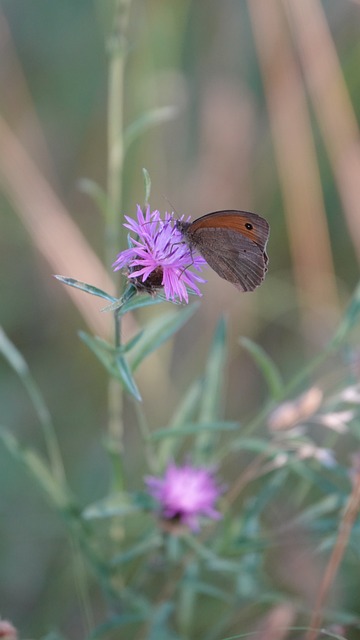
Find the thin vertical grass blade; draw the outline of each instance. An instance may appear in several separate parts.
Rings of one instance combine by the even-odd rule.
[[[264,377],[268,385],[271,397],[275,400],[278,400],[282,395],[284,387],[280,372],[275,364],[268,354],[258,345],[248,338],[244,337],[240,339],[240,344],[250,353]]]
[[[40,423],[47,448],[48,454],[51,464],[52,471],[59,483],[65,482],[65,475],[64,468],[55,430],[50,413],[43,397],[33,377],[25,360],[22,355],[16,348],[6,335],[0,326],[0,351],[19,377],[29,396]]]
[[[18,462],[20,462],[27,471],[36,481],[45,493],[52,504],[64,512],[73,511],[74,507],[74,502],[67,489],[55,478],[46,464],[34,450],[20,446],[15,437],[4,429],[0,429],[0,439],[7,449]]]
[[[206,366],[204,382],[199,415],[199,421],[203,422],[210,421],[214,421],[221,416],[223,404],[224,371],[226,355],[226,337],[227,335],[225,319],[223,317],[218,324],[214,336]]]
[[[222,318],[217,326],[206,365],[202,394],[198,419],[200,423],[212,422],[216,422],[222,414],[223,406],[223,396],[226,354],[226,338],[227,334],[225,318]],[[201,458],[210,455],[214,444],[218,438],[218,432],[205,431],[198,436],[195,446]]]

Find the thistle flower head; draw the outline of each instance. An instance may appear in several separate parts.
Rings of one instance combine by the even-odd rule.
[[[113,266],[115,271],[128,266],[128,277],[137,286],[151,293],[160,288],[164,288],[165,297],[169,300],[189,301],[187,287],[195,294],[201,296],[197,283],[205,281],[198,275],[190,271],[190,267],[199,272],[205,262],[203,258],[193,252],[183,240],[181,232],[176,228],[172,215],[168,213],[165,214],[165,220],[161,219],[159,211],[151,211],[149,206],[144,214],[140,206],[137,206],[137,221],[125,215],[127,223],[123,225],[138,237],[131,239],[132,246],[119,254]]]
[[[170,520],[184,525],[196,532],[200,529],[199,519],[203,516],[216,520],[221,519],[221,514],[213,507],[224,489],[218,485],[214,477],[213,471],[207,468],[195,467],[189,464],[177,467],[172,461],[168,466],[162,478],[152,476],[145,478],[148,491],[159,504],[161,516],[164,520]]]

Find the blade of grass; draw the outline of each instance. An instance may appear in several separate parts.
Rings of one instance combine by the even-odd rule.
[[[15,437],[5,429],[0,429],[0,438],[7,449],[26,469],[39,485],[48,497],[52,505],[55,506],[64,513],[73,511],[75,507],[74,502],[64,482],[60,482],[55,478],[46,464],[34,450],[20,446]]]
[[[224,381],[224,372],[226,353],[226,323],[223,317],[216,328],[206,365],[204,380],[199,413],[199,423],[214,422],[220,416],[222,412]],[[206,456],[207,457],[215,442],[219,437],[209,430],[200,434],[195,443],[195,447],[200,457]]]
[[[145,113],[127,127],[124,134],[124,155],[126,153],[133,142],[144,133],[155,126],[174,119],[178,114],[178,109],[173,106],[164,106],[149,111]]]
[[[184,396],[179,405],[175,410],[168,428],[169,431],[179,428],[184,424],[193,420],[198,408],[201,396],[203,385],[201,381],[197,380],[190,387]],[[159,469],[162,469],[167,461],[171,458],[175,456],[177,450],[180,445],[179,439],[168,438],[161,442],[158,451]]]
[[[18,375],[29,396],[39,420],[43,433],[53,474],[59,483],[63,484],[65,481],[65,473],[60,450],[57,439],[55,428],[52,421],[51,416],[44,399],[34,379],[24,358],[8,338],[0,326],[0,351],[3,355],[9,364]]]
[[[240,338],[240,344],[250,353],[258,366],[268,385],[271,397],[276,401],[281,397],[284,385],[279,370],[273,361],[261,347],[249,339],[244,337]]]
[[[197,435],[203,432],[233,431],[239,429],[239,423],[227,421],[218,421],[214,422],[207,422],[203,423],[199,422],[193,423],[186,423],[182,426],[177,428],[166,428],[157,430],[151,434],[150,438],[155,441],[167,438],[179,438],[191,435]]]

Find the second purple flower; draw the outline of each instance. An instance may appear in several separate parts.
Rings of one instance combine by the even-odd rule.
[[[159,503],[161,519],[186,526],[196,533],[200,528],[200,521],[202,517],[218,520],[223,516],[215,509],[215,504],[225,488],[218,484],[214,476],[214,470],[204,467],[195,467],[189,463],[179,466],[170,461],[162,478],[147,476],[145,480],[149,493]]]

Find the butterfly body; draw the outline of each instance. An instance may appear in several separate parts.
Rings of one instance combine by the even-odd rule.
[[[268,257],[266,253],[266,246],[269,236],[269,225],[266,220],[257,214],[243,211],[230,210],[209,213],[191,222],[177,221],[176,226],[191,249],[196,249],[203,257],[209,265],[218,275],[234,285],[241,291],[252,291],[261,284],[267,271]]]

